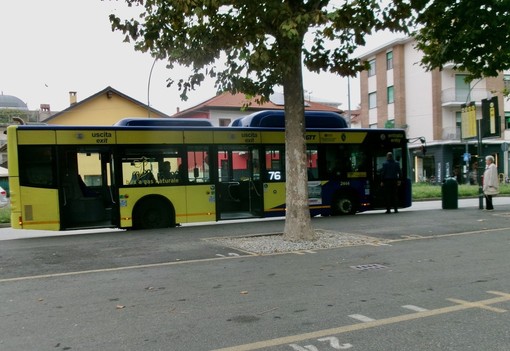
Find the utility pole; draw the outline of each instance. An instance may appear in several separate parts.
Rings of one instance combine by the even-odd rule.
[[[484,197],[483,192],[482,177],[484,169],[484,158],[482,154],[483,150],[482,145],[482,130],[481,126],[482,118],[477,118],[477,127],[478,149],[477,151],[478,155],[478,160],[477,179],[478,187],[479,205],[479,209],[484,209],[483,202]]]

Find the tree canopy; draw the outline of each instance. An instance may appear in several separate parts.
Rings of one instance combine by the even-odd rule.
[[[110,17],[113,29],[123,31],[126,35],[125,41],[134,41],[136,50],[150,53],[168,61],[169,68],[176,64],[192,67],[195,74],[177,81],[184,97],[207,77],[214,78],[219,91],[241,92],[254,95],[260,94],[268,98],[275,86],[283,84],[283,75],[289,68],[289,60],[296,60],[296,46],[303,55],[304,65],[312,72],[324,71],[353,76],[365,66],[352,55],[356,48],[365,45],[365,36],[379,29],[406,30],[411,13],[411,6],[402,0],[393,1],[388,7],[382,7],[384,1],[370,0],[339,1],[325,0],[258,1],[190,0],[171,1],[163,0],[125,0],[129,6],[139,6],[143,8],[139,18],[124,20],[113,14]],[[304,47],[304,38],[307,33],[311,40],[308,47]],[[174,83],[174,79],[169,79],[169,84]]]
[[[445,63],[454,63],[455,69],[469,73],[469,78],[474,79],[493,76],[497,76],[499,72],[510,68],[510,0],[486,0],[482,1],[462,0],[437,0],[429,1],[417,0],[413,5],[418,11],[416,22],[417,29],[415,33],[415,37],[418,43],[416,47],[424,53],[422,64],[429,70],[436,68],[442,68]]]
[[[29,111],[24,110],[12,109],[0,109],[0,123],[4,123],[7,124],[12,123],[13,118],[20,118],[26,122],[30,121],[30,118],[33,113]]]

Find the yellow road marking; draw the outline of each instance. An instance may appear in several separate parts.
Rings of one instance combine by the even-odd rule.
[[[410,241],[413,240],[421,240],[434,239],[446,237],[452,237],[465,235],[480,234],[495,232],[502,231],[506,231],[510,230],[510,227],[506,227],[504,228],[482,229],[479,230],[462,232],[435,235],[425,236],[409,234],[399,239],[393,239],[388,241],[391,242]]]
[[[496,312],[500,313],[507,312],[507,310],[497,308],[485,305],[485,304],[478,302],[471,302],[458,299],[457,299],[450,298],[446,300],[456,303],[468,306],[472,306],[473,308],[477,308],[486,309],[490,311]]]
[[[480,308],[487,309],[488,305],[510,301],[510,294],[494,291],[487,291],[487,293],[498,295],[500,296],[490,299],[469,303],[464,302],[456,305],[430,310],[397,316],[379,320],[370,321],[334,328],[284,337],[261,341],[248,344],[213,350],[214,351],[250,351],[275,346],[294,343],[302,341],[340,334],[382,326],[429,317],[475,308]],[[497,312],[502,312],[498,309],[493,309]]]

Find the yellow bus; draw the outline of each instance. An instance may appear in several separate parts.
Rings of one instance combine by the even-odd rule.
[[[19,229],[66,230],[92,228],[123,228],[128,229],[165,228],[187,223],[247,218],[258,218],[285,215],[285,147],[284,130],[280,128],[244,126],[238,123],[238,127],[229,127],[146,125],[84,126],[24,125],[8,127],[8,161],[12,227]],[[307,129],[306,135],[307,145],[309,203],[311,216],[322,215],[350,214],[384,207],[378,172],[389,150],[400,160],[404,175],[403,184],[400,188],[400,207],[411,206],[411,187],[407,169],[407,140],[404,131],[395,129],[365,129],[329,128],[325,122],[320,127]]]

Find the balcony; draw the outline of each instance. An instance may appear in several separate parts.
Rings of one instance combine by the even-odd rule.
[[[449,128],[443,128],[442,135],[442,139],[445,140],[460,140],[461,138],[461,132],[459,127],[451,127]]]
[[[442,107],[459,107],[463,104],[470,101],[474,101],[479,104],[482,99],[486,99],[491,97],[491,93],[487,90],[482,88],[475,88],[470,90],[466,89],[460,89],[450,88],[442,91],[441,96]]]

